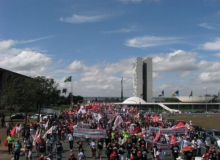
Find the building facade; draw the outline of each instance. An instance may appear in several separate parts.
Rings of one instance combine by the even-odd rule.
[[[133,93],[135,97],[139,97],[146,101],[147,102],[153,102],[153,81],[152,77],[153,75],[152,68],[153,70],[152,63],[152,59],[151,57],[147,58],[138,57],[134,60],[133,67],[133,85],[134,91]]]

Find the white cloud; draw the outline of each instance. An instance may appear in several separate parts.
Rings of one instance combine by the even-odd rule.
[[[76,60],[74,61],[70,64],[68,68],[71,70],[79,72],[82,72],[86,70],[86,66],[84,64],[83,65],[81,61],[78,61]]]
[[[145,36],[143,37],[137,37],[130,39],[125,42],[125,45],[132,47],[141,48],[145,48],[158,46],[167,45],[171,44],[178,43],[178,39],[180,38],[172,37],[161,37],[149,36]]]
[[[207,42],[203,45],[203,49],[208,50],[220,50],[220,38],[217,37],[214,42]]]
[[[212,30],[215,29],[215,28],[211,26],[206,23],[201,23],[199,24],[198,25],[198,26],[208,29]]]
[[[16,42],[17,41],[11,40],[6,40],[4,41],[0,41],[0,51],[4,51],[8,49],[13,46]]]
[[[192,71],[198,70],[198,67],[196,63],[195,64],[196,60],[197,53],[193,52],[187,52],[180,50],[178,50],[171,53],[165,54],[163,54],[153,55],[153,70],[156,72],[180,72],[184,75],[188,75],[187,73],[191,72]]]
[[[70,17],[65,17],[67,18],[61,17],[60,20],[61,22],[76,23],[82,23],[91,22],[95,22],[100,21],[107,18],[108,17],[110,16],[106,15],[94,15],[90,16],[80,15],[75,14]]]
[[[0,63],[2,68],[8,69],[13,71],[16,72],[30,76],[35,76],[40,75],[46,71],[51,62],[51,58],[46,55],[39,52],[34,51],[28,48],[23,49],[14,47],[13,49],[12,46],[16,46],[16,44],[23,43],[24,43],[24,41],[6,40],[4,41],[0,41],[0,57],[1,55]]]
[[[140,31],[141,29],[136,28],[138,27],[132,27],[130,28],[122,28],[117,30],[107,31],[102,32],[104,33],[128,33]]]

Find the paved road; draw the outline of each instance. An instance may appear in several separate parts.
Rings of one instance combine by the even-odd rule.
[[[63,159],[61,160],[66,160],[68,159],[71,152],[69,149],[69,144],[67,140],[66,140],[62,142],[64,150],[63,157]],[[84,148],[85,154],[87,158],[85,159],[90,160],[94,159],[92,157],[92,155],[90,150],[90,146],[87,144],[88,143],[84,141],[83,148]],[[78,153],[78,149],[76,143],[78,141],[77,138],[74,142],[74,146],[73,151],[76,156]],[[38,157],[40,157],[36,155],[36,151],[34,148],[33,153],[32,159],[34,160],[38,160]],[[174,159],[170,156],[165,156],[165,160],[172,160]],[[103,150],[103,156],[102,160],[107,160],[107,156],[105,154]],[[19,158],[21,159],[19,160],[25,160],[25,157],[23,156]],[[202,151],[202,155],[205,151],[205,150],[203,147]],[[151,157],[149,153],[148,156],[149,160],[152,159],[149,157]],[[56,160],[54,151],[53,149],[54,159],[55,160],[55,158]],[[98,157],[97,159],[99,159]]]

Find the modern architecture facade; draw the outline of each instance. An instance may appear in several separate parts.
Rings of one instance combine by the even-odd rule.
[[[133,93],[135,97],[137,97],[141,98],[147,102],[153,102],[153,93],[152,95],[153,89],[153,84],[152,73],[153,75],[152,68],[153,70],[152,63],[152,59],[151,57],[147,58],[138,57],[136,58],[135,59],[133,65],[133,85],[134,91]]]

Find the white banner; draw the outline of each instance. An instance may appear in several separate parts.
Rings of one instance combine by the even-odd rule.
[[[186,127],[181,127],[177,128],[161,128],[161,134],[185,134],[187,130]]]
[[[74,131],[73,136],[78,137],[93,138],[105,138],[106,132],[106,130],[92,129],[78,128],[74,128]]]

